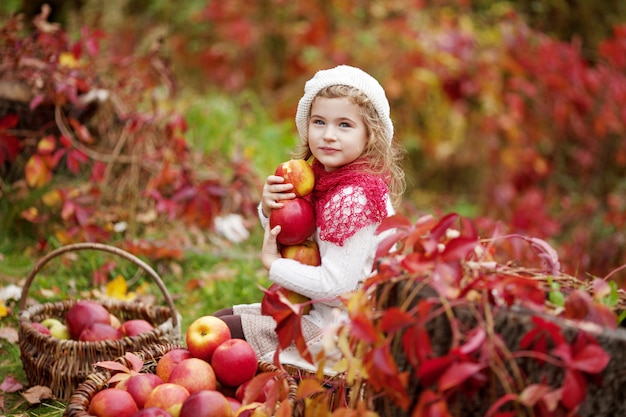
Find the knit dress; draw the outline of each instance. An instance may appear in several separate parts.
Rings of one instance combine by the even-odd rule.
[[[371,274],[376,250],[379,243],[386,235],[377,235],[375,231],[384,218],[394,213],[385,183],[378,177],[362,173],[357,163],[353,163],[336,171],[326,173],[315,160],[313,166],[316,173],[316,187],[310,199],[315,208],[317,228],[312,238],[318,245],[322,261],[321,266],[310,266],[291,259],[282,258],[273,262],[269,272],[270,280],[282,286],[315,300],[325,300],[314,303],[309,314],[303,316],[302,329],[308,348],[314,358],[323,347],[324,331],[347,317],[340,302],[332,299],[357,289],[362,281]],[[262,361],[272,362],[278,341],[275,331],[275,321],[271,316],[261,315],[261,303],[233,306],[234,313],[241,316],[244,335]],[[301,358],[294,345],[280,352],[280,363],[290,364],[313,371],[317,370],[317,364],[313,365]],[[326,357],[325,373],[332,374],[332,366],[338,358]],[[259,215],[262,227],[268,227],[269,219],[264,216],[259,205]]]

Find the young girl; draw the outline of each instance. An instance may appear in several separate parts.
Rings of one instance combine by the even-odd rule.
[[[281,226],[270,229],[268,225],[271,211],[283,207],[283,200],[295,198],[291,184],[284,183],[284,178],[272,175],[268,176],[263,188],[259,214],[265,233],[261,254],[262,263],[275,283],[315,300],[325,300],[314,303],[310,313],[303,317],[302,330],[313,358],[321,348],[323,330],[342,318],[336,311],[342,304],[335,298],[354,290],[371,273],[377,246],[384,236],[375,234],[377,227],[384,219],[394,213],[394,206],[400,202],[404,188],[404,174],[401,168],[402,149],[392,141],[394,130],[390,115],[389,105],[382,87],[372,76],[357,68],[343,65],[320,71],[305,84],[304,95],[299,102],[295,120],[302,141],[293,157],[312,161],[316,179],[315,187],[310,197],[315,208],[317,228],[312,238],[318,244],[321,256],[321,266],[311,266],[281,257],[276,240]],[[249,305],[238,305],[215,314],[228,323],[233,337],[244,338],[254,347],[260,360],[271,362],[278,344],[273,317],[261,315],[260,303]],[[280,361],[314,371],[316,367],[303,360],[294,346],[281,352]]]

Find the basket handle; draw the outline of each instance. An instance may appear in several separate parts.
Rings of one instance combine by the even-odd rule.
[[[27,296],[35,276],[49,261],[58,256],[69,251],[92,250],[99,250],[115,254],[133,263],[146,271],[156,284],[164,296],[166,303],[172,314],[172,323],[174,327],[178,327],[178,315],[172,299],[163,281],[153,268],[137,257],[119,248],[105,244],[90,242],[81,242],[67,245],[54,250],[38,260],[34,268],[29,274],[23,287],[19,305],[20,311],[25,309]]]

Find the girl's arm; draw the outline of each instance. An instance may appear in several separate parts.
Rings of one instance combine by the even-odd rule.
[[[280,258],[280,254],[274,254],[266,253],[262,254],[264,262],[269,261],[269,278],[280,285],[313,299],[325,299],[332,298],[356,289],[361,281],[365,279],[372,271],[374,256],[379,240],[375,234],[377,224],[373,224],[360,230],[340,246],[333,243],[318,240],[323,264],[319,266],[310,266],[291,259]],[[276,247],[270,242],[276,235],[270,231],[268,238],[268,247]]]

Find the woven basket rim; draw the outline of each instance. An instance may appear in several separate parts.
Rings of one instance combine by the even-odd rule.
[[[171,315],[174,327],[178,327],[180,323],[179,315],[174,304],[173,300],[162,279],[155,270],[146,263],[134,255],[120,248],[110,245],[92,242],[82,242],[63,246],[52,251],[38,260],[34,267],[30,272],[22,289],[19,307],[19,313],[27,309],[26,306],[27,299],[30,288],[37,274],[42,270],[45,265],[53,259],[65,253],[73,251],[96,250],[111,253],[119,256],[127,260],[143,269],[150,276],[161,292],[165,300],[166,304],[171,311]]]

